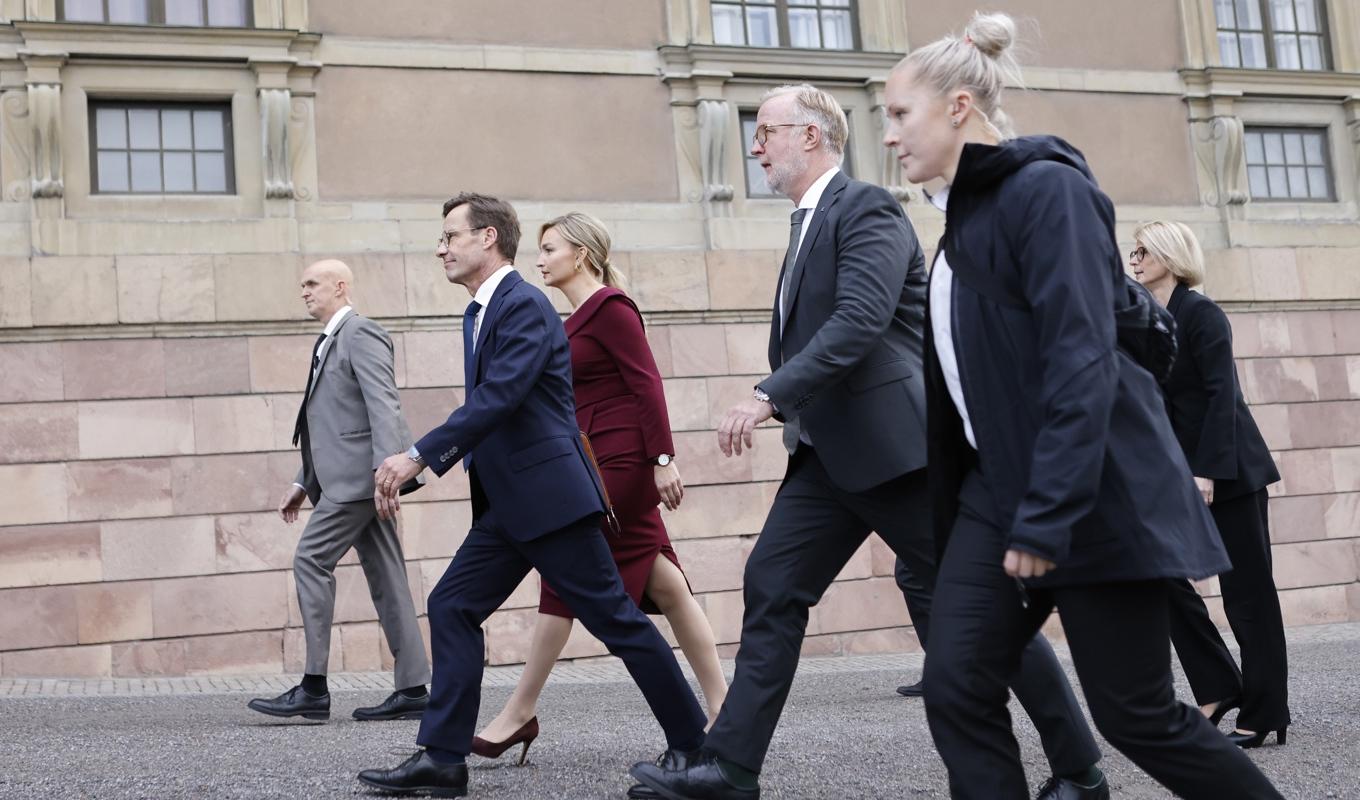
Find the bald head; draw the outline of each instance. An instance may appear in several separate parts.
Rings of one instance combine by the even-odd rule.
[[[309,315],[323,323],[328,322],[335,313],[345,306],[351,304],[350,295],[353,279],[352,271],[344,262],[334,259],[325,259],[313,263],[304,270],[300,279],[301,295]]]

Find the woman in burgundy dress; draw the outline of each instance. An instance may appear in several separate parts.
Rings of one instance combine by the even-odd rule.
[[[657,507],[678,508],[685,490],[676,464],[662,382],[644,332],[642,319],[634,302],[619,288],[621,277],[609,262],[610,236],[602,223],[589,215],[572,212],[542,225],[537,266],[547,285],[562,292],[575,309],[565,324],[570,344],[578,424],[588,434],[620,526],[617,533],[601,525],[627,591],[645,612],[664,614],[698,680],[706,700],[710,722],[715,719],[727,692],[711,626],[690,590]],[[537,731],[535,708],[548,675],[567,642],[574,618],[549,585],[544,583],[531,647],[521,679],[503,710],[474,741],[474,752],[497,757],[511,740],[522,741]]]

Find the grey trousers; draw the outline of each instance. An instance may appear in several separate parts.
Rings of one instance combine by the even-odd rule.
[[[357,551],[384,634],[395,661],[395,688],[402,689],[429,683],[430,669],[408,583],[404,557],[393,520],[379,520],[372,499],[349,503],[334,503],[323,496],[316,505],[299,542],[294,560],[297,595],[306,635],[306,674],[327,675],[336,591],[334,573],[337,563],[352,546]]]

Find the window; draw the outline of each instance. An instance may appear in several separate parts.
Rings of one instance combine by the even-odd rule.
[[[1324,70],[1329,68],[1322,0],[1214,0],[1220,56],[1224,66],[1294,70]]]
[[[230,109],[228,104],[99,103],[91,104],[92,189],[95,194],[231,194],[235,192]]]
[[[1326,131],[1318,128],[1288,128],[1252,127],[1245,130],[1249,190],[1253,200],[1328,201],[1334,199],[1331,183]]]
[[[713,0],[711,7],[715,43],[722,45],[747,45],[755,47],[786,47],[843,50],[851,50],[857,47],[853,0]]]
[[[252,23],[252,4],[246,0],[57,0],[58,19],[63,21],[142,25],[194,26],[201,27],[250,27]]]
[[[750,154],[756,127],[756,111],[745,111],[740,114],[742,136],[741,145],[743,151],[746,182],[746,197],[751,198],[783,198],[784,196],[773,191],[766,182],[764,171],[757,158]],[[840,168],[850,177],[854,177],[850,155],[850,137],[847,136],[846,152]]]

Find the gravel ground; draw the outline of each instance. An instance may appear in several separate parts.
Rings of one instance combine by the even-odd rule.
[[[383,690],[333,691],[333,719],[327,724],[280,723],[247,710],[244,694],[187,694],[166,696],[0,697],[0,798],[149,798],[283,798],[292,799],[370,796],[353,778],[360,768],[394,766],[412,751],[418,722],[356,723],[347,716],[353,707],[382,700]],[[914,662],[904,656],[902,670],[865,670],[863,661],[810,660],[791,696],[761,779],[764,798],[947,798],[945,771],[932,746],[920,701],[896,697],[892,688],[915,675]],[[636,689],[606,676],[603,682],[560,681],[550,685],[540,709],[543,733],[530,750],[526,767],[472,758],[471,796],[482,798],[621,798],[628,785],[627,765],[655,756],[663,742]],[[1360,624],[1291,630],[1292,725],[1289,746],[1252,750],[1252,757],[1289,799],[1360,798],[1360,687],[1355,680],[1360,659]],[[1152,799],[1171,796],[1106,745],[1104,767],[1116,798]],[[1018,732],[1032,783],[1047,776],[1036,736],[1022,717]],[[509,693],[501,684],[486,688],[483,720],[489,719]]]

